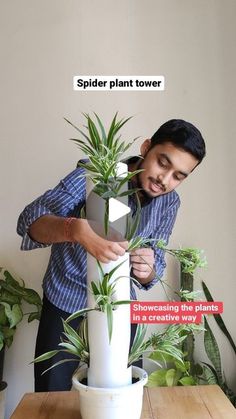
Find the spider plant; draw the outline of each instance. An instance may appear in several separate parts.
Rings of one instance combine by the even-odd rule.
[[[192,275],[197,268],[201,268],[206,266],[206,259],[204,255],[203,256],[203,251],[197,248],[191,248],[169,249],[166,245],[164,240],[160,239],[155,239],[139,237],[135,237],[129,241],[128,251],[137,249],[141,247],[150,247],[150,243],[154,247],[156,247],[173,256],[181,263],[181,268],[184,273],[188,273]]]
[[[158,240],[156,244],[156,246],[160,249],[173,256],[181,263],[181,266],[182,272],[187,273],[194,275],[193,274],[196,269],[197,268],[201,268],[206,266],[207,264],[205,256],[203,255],[203,251],[197,248],[190,248],[170,249],[166,247],[166,243],[162,240]]]
[[[109,223],[109,199],[131,195],[139,189],[134,188],[123,190],[123,186],[129,182],[131,178],[141,171],[142,169],[127,173],[117,173],[117,165],[121,160],[123,155],[138,138],[134,138],[128,145],[125,141],[121,141],[121,137],[119,134],[120,129],[132,118],[117,120],[117,112],[112,121],[109,129],[107,133],[98,115],[95,113],[96,122],[87,114],[83,114],[87,121],[86,129],[89,132],[85,133],[66,118],[63,118],[78,131],[82,138],[71,138],[77,145],[82,152],[88,157],[89,162],[79,162],[78,166],[83,167],[87,171],[86,176],[88,176],[94,184],[93,191],[105,200],[104,226],[106,235],[108,233]]]
[[[85,317],[80,324],[78,331],[74,330],[68,323],[67,321],[62,320],[63,324],[63,335],[61,341],[58,346],[63,349],[53,350],[45,353],[34,359],[34,363],[42,362],[49,359],[53,357],[60,352],[64,352],[72,354],[76,358],[70,358],[61,360],[57,362],[43,372],[43,374],[55,367],[65,362],[78,361],[79,358],[82,363],[89,364],[89,349],[87,327],[87,320]],[[86,313],[82,309],[81,312]]]
[[[165,356],[170,356],[174,359],[183,364],[183,353],[181,350],[180,345],[186,338],[188,333],[198,332],[204,330],[202,325],[188,324],[176,324],[170,325],[162,331],[157,332],[152,334],[148,340],[144,340],[147,327],[146,325],[138,324],[133,344],[130,351],[129,360],[129,364],[130,364],[140,359],[143,354],[148,352],[150,354],[148,358],[154,361],[159,365],[158,360],[165,360]]]
[[[95,304],[94,308],[87,308],[79,310],[68,317],[66,321],[67,323],[78,317],[87,313],[90,311],[100,311],[106,313],[109,339],[110,342],[112,337],[113,323],[113,310],[116,310],[118,306],[131,303],[131,300],[115,300],[115,292],[116,284],[119,279],[124,277],[118,277],[115,279],[112,278],[117,269],[124,263],[122,262],[119,264],[108,273],[105,274],[99,261],[97,261],[99,272],[100,277],[98,281],[92,281],[90,291],[94,298]]]
[[[89,350],[87,330],[87,318],[85,317],[88,312],[95,311],[106,313],[109,339],[111,342],[113,325],[113,310],[117,309],[118,306],[125,304],[130,304],[131,300],[115,300],[114,296],[116,284],[121,277],[117,277],[113,281],[112,277],[116,271],[123,263],[123,261],[119,264],[108,273],[105,274],[99,261],[97,261],[100,277],[100,281],[92,281],[90,291],[94,297],[95,303],[94,308],[85,308],[77,311],[69,316],[66,321],[62,320],[64,329],[62,341],[57,345],[63,349],[61,349],[50,351],[34,359],[35,363],[47,360],[53,357],[57,354],[62,351],[70,353],[78,358],[83,362],[89,364]],[[78,332],[69,325],[69,322],[74,319],[83,316],[84,318]],[[44,372],[62,363],[76,360],[78,359],[66,359],[56,363]]]

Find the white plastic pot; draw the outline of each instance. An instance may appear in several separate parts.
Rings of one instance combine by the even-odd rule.
[[[134,366],[132,368],[132,375],[134,380],[137,379],[137,381],[129,385],[115,388],[100,388],[88,386],[80,382],[87,377],[87,366],[83,366],[77,370],[73,377],[73,389],[79,391],[80,401],[80,408],[82,419],[140,419],[142,410],[143,394],[143,387],[146,383],[148,378],[147,372],[142,369]]]

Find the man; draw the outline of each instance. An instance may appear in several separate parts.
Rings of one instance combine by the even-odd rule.
[[[53,189],[48,191],[25,208],[18,220],[17,232],[23,237],[21,249],[28,250],[52,245],[51,255],[43,283],[44,296],[43,307],[36,344],[36,356],[56,348],[62,332],[62,325],[61,318],[67,318],[69,314],[86,306],[86,251],[100,261],[106,263],[124,254],[129,244],[125,241],[116,242],[104,239],[95,233],[86,219],[79,218],[81,208],[86,200],[85,183],[84,169],[78,167],[64,179]],[[176,187],[192,172],[205,156],[205,144],[201,134],[197,128],[188,122],[182,120],[174,119],[167,122],[160,127],[151,139],[145,140],[141,146],[141,157],[131,158],[128,162],[129,171],[144,169],[132,181],[134,185],[142,189],[139,193],[141,204],[141,220],[136,235],[154,239],[162,239],[168,242],[176,217],[180,202],[178,195],[175,191]],[[142,248],[131,253],[130,258],[132,273],[140,284],[140,288],[148,290],[158,281],[158,277],[162,276],[165,266],[163,251],[151,247]],[[42,376],[42,372],[51,365],[49,360],[47,364],[35,364],[35,391],[57,391],[70,389],[72,373],[76,367],[74,363],[65,363]],[[134,200],[129,200],[132,214],[136,210]],[[77,327],[79,320],[75,319],[71,327]],[[132,288],[130,297],[135,298],[135,292]],[[61,359],[53,359],[52,363]]]

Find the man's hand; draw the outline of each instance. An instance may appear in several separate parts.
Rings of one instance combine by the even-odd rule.
[[[86,250],[88,252],[98,260],[103,263],[107,263],[110,261],[116,261],[119,256],[123,256],[128,247],[128,241],[118,241],[108,240],[102,237],[96,233],[89,222],[85,219],[79,219],[71,224],[71,234],[75,241],[80,243]]]
[[[153,279],[154,279],[155,273],[154,268],[153,270],[155,260],[154,256],[154,252],[152,248],[138,248],[140,249],[133,250],[130,254],[130,261],[132,266],[132,270],[133,274],[138,281],[142,284],[145,284],[149,282]]]

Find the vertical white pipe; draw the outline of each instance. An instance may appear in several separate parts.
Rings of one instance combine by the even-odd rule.
[[[132,380],[131,372],[131,368],[127,368],[130,340],[130,305],[122,305],[113,311],[113,329],[111,342],[109,342],[107,319],[106,314],[98,311],[88,313],[88,332],[90,356],[90,362],[88,370],[88,385],[98,387],[117,387],[130,384]],[[130,300],[130,282],[129,275],[130,271],[129,260],[129,254],[125,252],[125,255],[107,264],[101,264],[103,269],[104,273],[108,273],[116,266],[123,262],[121,266],[116,270],[112,277],[112,281],[119,278],[116,284],[115,295],[116,300]],[[97,195],[92,192],[91,180],[87,180],[87,187],[86,216],[88,220],[97,221],[103,225],[104,219],[105,201]],[[87,278],[88,290],[90,287],[91,281],[99,281],[100,278],[96,259],[88,254],[87,257]],[[94,307],[95,303],[92,294],[88,291],[88,307]],[[119,168],[120,173],[124,173],[127,166],[122,164],[122,168]],[[123,222],[125,223],[125,217]]]

